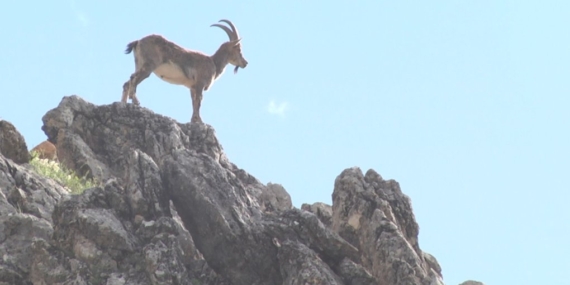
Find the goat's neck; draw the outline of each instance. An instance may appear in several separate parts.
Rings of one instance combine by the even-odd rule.
[[[222,74],[226,66],[229,62],[229,56],[226,50],[224,50],[221,45],[220,47],[211,57],[215,65],[216,69],[216,78]]]

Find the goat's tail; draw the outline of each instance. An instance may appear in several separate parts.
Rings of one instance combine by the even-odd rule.
[[[125,52],[125,54],[127,54],[131,53],[133,49],[135,49],[138,43],[138,41],[132,41],[134,42],[130,42],[127,46]]]

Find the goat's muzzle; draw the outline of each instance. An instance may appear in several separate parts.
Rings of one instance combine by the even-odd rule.
[[[242,69],[246,67],[248,64],[248,62],[246,61],[240,65],[236,65],[234,69],[234,74],[236,74],[239,68],[243,68]]]

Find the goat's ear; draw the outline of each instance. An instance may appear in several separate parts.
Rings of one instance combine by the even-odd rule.
[[[241,40],[241,37],[240,39],[234,40],[233,43],[235,45],[239,45]]]

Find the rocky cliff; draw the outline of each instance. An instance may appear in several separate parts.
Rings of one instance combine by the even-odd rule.
[[[440,265],[433,256],[421,250],[418,241],[418,228],[409,199],[400,189],[396,181],[384,179],[372,169],[364,173],[358,168],[347,168],[336,178],[332,206],[321,203],[303,205],[301,210],[292,206],[289,194],[278,184],[264,184],[229,161],[215,135],[214,129],[206,124],[182,124],[144,108],[120,103],[96,106],[76,96],[69,96],[43,117],[43,129],[49,140],[57,146],[58,158],[65,166],[101,181],[101,185],[74,196],[55,182],[36,174],[26,162],[30,159],[14,143],[0,149],[0,252],[0,284],[96,284],[119,285],[152,284],[227,284],[244,285],[305,284],[388,285],[443,284]]]

